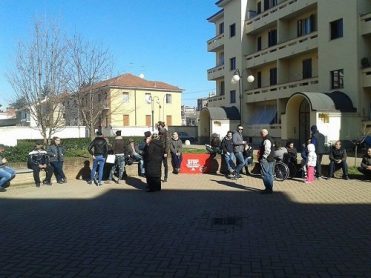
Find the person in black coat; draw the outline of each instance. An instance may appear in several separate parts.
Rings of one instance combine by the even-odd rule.
[[[143,156],[145,171],[146,175],[147,187],[146,191],[148,192],[161,191],[161,169],[164,152],[164,144],[158,135],[156,134],[151,135],[151,134],[148,130],[145,134],[146,138],[146,142],[145,146],[143,150]]]
[[[329,166],[329,172],[328,179],[332,179],[335,168],[335,165],[341,166],[343,171],[343,178],[347,180],[349,179],[348,174],[348,166],[346,161],[347,157],[347,155],[346,151],[341,145],[341,141],[337,140],[339,141],[336,141],[334,146],[331,148],[329,156],[330,163]]]

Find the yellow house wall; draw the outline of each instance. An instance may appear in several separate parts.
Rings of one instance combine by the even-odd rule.
[[[146,116],[148,115],[152,118],[152,104],[146,101],[146,94],[150,94],[154,100],[153,108],[154,112],[154,123],[160,121],[166,121],[167,114],[172,116],[172,125],[181,125],[181,93],[175,92],[156,91],[150,90],[120,89],[110,89],[110,111],[111,125],[114,127],[123,127],[123,119],[124,115],[129,115],[129,126],[146,127]],[[166,103],[166,94],[172,94],[172,103]],[[129,93],[129,98],[128,102],[124,102],[124,93]]]

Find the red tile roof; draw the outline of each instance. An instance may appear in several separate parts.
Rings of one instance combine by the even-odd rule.
[[[134,75],[130,74],[124,74],[98,83],[93,86],[94,88],[109,87],[131,88],[140,89],[148,89],[164,91],[168,91],[183,92],[180,88],[163,82],[157,81],[152,81],[146,80]]]

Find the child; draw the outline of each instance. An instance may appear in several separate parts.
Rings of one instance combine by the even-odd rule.
[[[307,177],[305,183],[310,183],[314,181],[315,177],[315,169],[317,158],[317,156],[315,152],[315,148],[314,144],[308,144],[307,149],[308,149],[307,166]]]

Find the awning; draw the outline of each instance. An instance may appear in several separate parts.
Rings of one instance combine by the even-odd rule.
[[[208,111],[210,115],[210,119],[213,120],[240,120],[240,114],[238,110],[235,106],[230,107],[226,107],[222,106],[223,107],[205,107],[200,111]]]
[[[267,106],[263,106],[260,108],[256,108],[256,111],[250,119],[248,119],[248,125],[255,125],[268,124],[272,124],[276,123],[277,115],[277,110],[276,106],[269,105],[271,106],[265,105]]]

